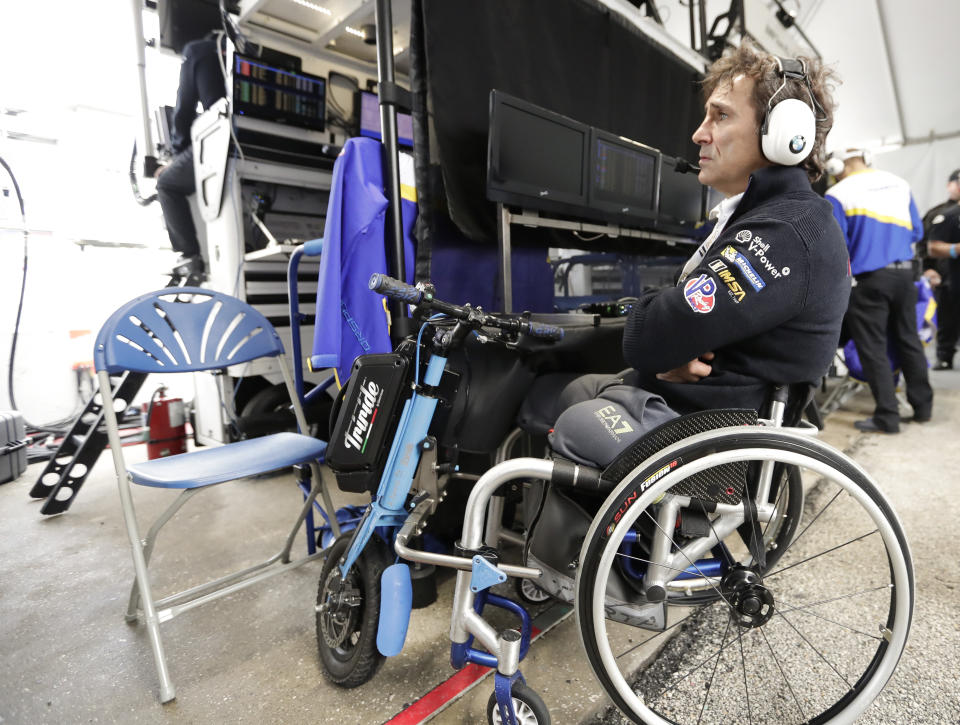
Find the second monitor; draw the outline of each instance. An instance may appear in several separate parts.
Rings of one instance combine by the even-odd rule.
[[[590,140],[590,161],[587,205],[614,218],[632,219],[643,218],[653,218],[657,216],[660,169],[660,153],[652,147],[591,127]]]

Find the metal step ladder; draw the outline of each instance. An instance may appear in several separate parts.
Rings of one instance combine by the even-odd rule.
[[[30,492],[32,498],[46,498],[40,512],[45,515],[52,515],[64,512],[68,509],[93,466],[107,445],[107,434],[103,422],[104,416],[101,396],[95,392],[73,424],[54,455],[48,462]],[[146,378],[147,374],[128,371],[119,376],[111,377],[113,397],[114,401],[122,401],[125,407],[130,404]]]

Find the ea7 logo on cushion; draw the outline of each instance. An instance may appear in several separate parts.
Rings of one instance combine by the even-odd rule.
[[[705,274],[701,274],[698,278],[687,281],[684,287],[684,296],[688,305],[697,313],[710,313],[714,307],[715,301],[715,294],[717,287],[716,283],[712,278]]]

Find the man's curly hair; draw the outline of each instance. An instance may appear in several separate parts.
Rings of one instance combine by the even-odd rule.
[[[779,75],[775,56],[760,50],[747,41],[712,64],[702,82],[703,94],[705,101],[720,86],[732,83],[737,76],[744,75],[754,80],[753,99],[758,131],[758,145],[760,127],[769,102],[784,79]],[[806,170],[811,181],[816,181],[824,175],[824,165],[826,160],[825,139],[832,126],[835,104],[831,93],[839,81],[834,71],[815,59],[802,56],[798,59],[804,62],[810,86],[809,91],[805,82],[788,78],[784,87],[776,96],[776,102],[789,98],[799,99],[811,107],[811,91],[823,112],[812,106],[816,119],[816,135],[812,153],[799,165]]]

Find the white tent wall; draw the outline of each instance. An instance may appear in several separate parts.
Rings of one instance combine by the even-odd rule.
[[[960,137],[926,144],[912,144],[875,156],[874,166],[896,174],[909,182],[921,216],[930,208],[948,199],[946,187],[949,174],[960,167]]]

